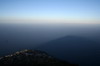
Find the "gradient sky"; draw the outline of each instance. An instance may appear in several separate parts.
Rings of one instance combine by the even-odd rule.
[[[79,21],[81,23],[85,23],[83,22],[88,21],[90,23],[94,22],[95,23],[100,23],[100,0],[0,0],[0,19],[3,20],[19,20],[17,19],[22,20],[33,20],[44,21],[42,20],[46,21],[44,20],[50,21],[50,20],[54,22],[55,20],[55,22],[57,21],[64,22],[62,21],[69,22],[67,21],[71,22],[69,21],[75,22]]]

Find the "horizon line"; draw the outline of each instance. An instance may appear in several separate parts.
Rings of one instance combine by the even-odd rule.
[[[1,22],[6,23],[68,23],[66,24],[70,23],[73,24],[71,23],[75,24],[73,23],[78,24],[100,24],[100,20],[92,19],[11,19],[7,18],[9,19],[0,19],[0,23],[3,23]]]

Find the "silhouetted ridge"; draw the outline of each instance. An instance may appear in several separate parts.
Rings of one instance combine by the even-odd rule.
[[[93,63],[90,63],[95,61],[92,59],[96,59],[93,57],[97,56],[96,53],[96,52],[99,48],[99,44],[93,41],[83,37],[73,36],[64,36],[66,37],[62,37],[48,42],[36,48],[37,49],[39,49],[45,51],[50,54],[56,57],[64,60],[69,61],[72,63],[77,63],[75,64],[79,63],[78,64],[80,63],[80,65],[86,65],[84,64],[88,65],[86,64],[91,64]],[[90,62],[88,62],[89,60]]]
[[[27,66],[25,65],[30,66],[76,66],[78,65],[67,63],[69,62],[59,60],[49,55],[45,52],[38,50],[22,50],[24,51],[19,51],[13,54],[5,56],[0,58],[0,66],[5,65],[14,65],[12,66],[24,65]]]
[[[59,38],[48,42],[43,45],[42,45],[39,47],[36,48],[40,49],[44,49],[45,47],[46,51],[48,49],[52,49],[55,48],[53,49],[58,48],[68,48],[73,49],[71,48],[75,49],[74,48],[82,49],[86,48],[84,49],[94,48],[98,46],[99,45],[95,42],[82,37],[74,36],[64,36],[66,37]],[[94,46],[95,43],[96,46]]]

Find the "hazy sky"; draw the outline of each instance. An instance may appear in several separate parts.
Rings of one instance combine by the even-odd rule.
[[[0,0],[0,19],[3,20],[8,20],[6,19],[13,20],[30,20],[45,21],[62,22],[66,21],[64,22],[70,22],[70,21],[74,22],[78,22],[79,21],[81,23],[87,22],[86,21],[90,23],[94,22],[96,23],[98,22],[99,24],[100,20],[100,0]]]

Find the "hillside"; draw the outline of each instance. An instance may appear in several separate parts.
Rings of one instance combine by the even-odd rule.
[[[10,65],[11,66],[11,65],[16,66],[20,65],[31,66],[79,66],[77,65],[68,63],[68,62],[57,59],[49,55],[45,52],[38,50],[22,50],[24,51],[19,51],[15,53],[10,55],[6,55],[6,56],[0,58],[0,66],[4,65],[8,65],[6,66]]]
[[[75,36],[67,36],[53,40],[41,45],[42,46],[40,46],[35,49],[38,49],[44,51],[45,51],[50,54],[56,57],[64,60],[69,61],[72,63],[76,63],[84,66],[96,66],[100,65],[99,61],[97,60],[99,57],[100,56],[96,54],[98,53],[99,54],[98,50],[99,52],[99,44],[94,41],[87,39],[83,37]]]

